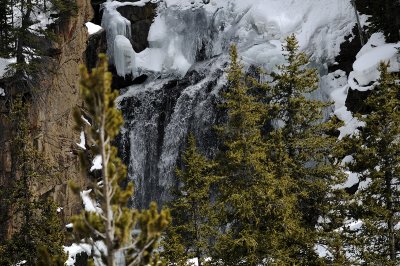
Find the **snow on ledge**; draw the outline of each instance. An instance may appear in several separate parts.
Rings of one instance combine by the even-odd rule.
[[[101,170],[102,168],[102,159],[101,155],[97,155],[97,157],[96,155],[92,162],[93,164],[90,170],[90,172],[94,171],[95,170]]]
[[[85,148],[86,143],[85,134],[83,130],[80,135],[80,143],[76,143],[77,145],[78,146],[84,150],[86,150],[86,146]]]
[[[64,252],[67,254],[68,258],[66,262],[65,261],[65,265],[70,266],[76,265],[75,264],[76,260],[76,256],[81,253],[86,253],[89,257],[91,254],[91,246],[88,244],[76,244],[74,243],[70,246],[64,246]]]
[[[382,43],[381,37],[378,35],[373,35],[366,45],[363,47],[357,55],[357,59],[353,65],[353,71],[349,75],[349,84],[352,89],[363,91],[372,90],[377,84],[380,74],[378,67],[381,62],[389,63],[389,72],[396,72],[400,70],[400,59],[397,48],[400,48],[400,43]]]
[[[89,22],[85,23],[85,24],[88,30],[89,35],[92,35],[97,33],[103,29],[102,27],[98,25],[91,22]]]
[[[99,205],[91,198],[90,194],[92,191],[92,189],[90,189],[80,192],[80,193],[84,206],[85,211],[90,212],[102,213],[102,209],[96,206]]]

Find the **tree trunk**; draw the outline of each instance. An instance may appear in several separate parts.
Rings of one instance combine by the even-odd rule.
[[[116,266],[115,261],[114,238],[114,223],[112,210],[111,205],[111,190],[112,190],[110,182],[109,184],[108,172],[107,174],[108,163],[107,156],[110,151],[106,151],[106,146],[105,133],[105,118],[106,114],[104,112],[102,115],[102,122],[100,130],[100,141],[102,164],[103,190],[104,204],[105,204],[104,209],[104,214],[106,218],[105,224],[106,228],[106,240],[105,238],[107,249],[107,266]],[[102,103],[99,104],[102,106]]]
[[[386,191],[387,211],[389,211],[389,215],[387,223],[388,223],[388,232],[389,246],[389,250],[390,260],[393,262],[397,261],[396,260],[395,242],[394,221],[394,217],[392,188],[391,183],[391,179],[388,173],[387,172],[385,173]]]
[[[355,0],[351,0],[352,2],[352,4],[354,8],[356,18],[358,27],[360,42],[361,42],[361,46],[364,46],[365,44],[364,38],[363,35],[363,31],[360,20],[358,12],[356,6]]]

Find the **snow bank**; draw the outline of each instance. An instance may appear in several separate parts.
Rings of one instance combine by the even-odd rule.
[[[98,25],[91,22],[89,22],[85,23],[85,24],[88,30],[88,34],[91,35],[95,34],[103,29],[102,27]]]
[[[362,127],[364,123],[355,118],[345,105],[349,87],[347,77],[345,72],[341,70],[338,70],[325,76],[321,77],[321,83],[326,93],[330,95],[330,100],[334,101],[334,113],[340,120],[344,122],[344,126],[339,128],[340,133],[339,140],[348,135],[350,135],[356,132],[357,128]]]
[[[362,91],[373,89],[374,86],[370,84],[378,80],[380,74],[378,70],[379,65],[382,61],[390,64],[389,72],[399,71],[400,67],[400,64],[398,60],[398,51],[395,47],[400,48],[400,43],[398,44],[384,44],[373,48],[363,54],[354,62],[353,67],[353,72],[350,73],[349,78],[349,83],[353,89],[356,89]]]
[[[367,43],[362,48],[356,56],[357,60],[353,63],[353,71],[349,74],[349,78],[348,82],[351,88],[360,91],[372,90],[377,84],[376,82],[379,78],[380,74],[378,70],[379,65],[382,61],[390,64],[389,72],[395,72],[400,70],[400,57],[396,48],[400,48],[400,42],[396,44],[392,43],[385,43],[383,33],[374,33]]]
[[[385,37],[383,33],[379,32],[372,34],[368,41],[360,50],[357,54],[356,57],[357,59],[372,49],[376,47],[381,46],[385,44]]]
[[[74,243],[70,246],[64,246],[64,252],[68,255],[68,259],[65,263],[66,266],[74,266],[76,261],[76,257],[78,254],[85,253],[89,256],[91,256],[93,251],[94,255],[94,264],[97,265],[103,265],[100,258],[102,253],[103,254],[107,254],[107,250],[106,246],[103,241],[99,241],[93,242],[93,240],[89,238],[89,242],[93,244],[81,243],[78,244]]]
[[[0,97],[3,96],[5,96],[5,90],[4,89],[0,87]]]

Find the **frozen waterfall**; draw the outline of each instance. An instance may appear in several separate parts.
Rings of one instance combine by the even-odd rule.
[[[312,65],[317,67],[322,75],[327,75],[327,64],[333,64],[345,36],[351,34],[355,21],[354,13],[350,1],[344,0],[279,0],[241,0],[211,1],[205,5],[203,1],[171,0],[160,1],[155,17],[148,36],[149,47],[140,53],[133,51],[130,40],[137,38],[129,33],[130,24],[117,10],[125,5],[140,6],[150,1],[141,1],[137,2],[125,2],[109,1],[104,4],[104,14],[102,24],[107,33],[108,53],[117,69],[118,75],[123,76],[133,72],[134,76],[145,74],[149,77],[145,83],[126,88],[118,100],[126,121],[122,137],[126,159],[129,163],[129,178],[136,182],[135,204],[145,207],[152,199],[161,202],[170,199],[170,187],[176,186],[175,169],[179,162],[179,154],[184,149],[187,133],[193,131],[199,143],[200,150],[209,155],[213,154],[218,142],[212,129],[214,124],[223,120],[224,116],[217,107],[219,100],[218,92],[223,86],[225,79],[224,71],[228,61],[227,51],[232,43],[236,43],[245,66],[253,65],[262,66],[268,71],[273,70],[276,64],[282,64],[284,60],[281,50],[283,41],[286,36],[293,33],[297,36],[301,49],[311,56]],[[329,99],[332,90],[336,89],[329,78],[322,78],[321,90],[311,97]]]

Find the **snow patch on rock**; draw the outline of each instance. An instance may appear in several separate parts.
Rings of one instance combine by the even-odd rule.
[[[98,207],[98,204],[91,198],[90,194],[92,190],[93,189],[89,189],[81,192],[80,193],[83,203],[85,211],[89,212],[93,212],[102,213],[102,209]]]
[[[398,48],[400,48],[400,43],[385,43],[383,33],[374,33],[367,43],[362,48],[356,56],[357,60],[353,64],[353,71],[349,74],[349,78],[348,82],[351,88],[357,90],[362,91],[371,90],[378,84],[377,81],[379,79],[380,73],[378,69],[381,62],[389,63],[389,72],[396,72],[400,70],[400,56],[398,53]]]
[[[95,170],[101,170],[102,168],[102,159],[101,155],[96,155],[92,162],[92,167],[90,169],[91,173],[92,172]]]
[[[95,34],[103,29],[102,27],[98,25],[91,22],[89,22],[85,23],[85,24],[88,30],[88,34],[91,35]]]
[[[83,130],[80,134],[80,143],[76,143],[78,147],[83,148],[81,149],[86,150],[86,146],[85,148],[86,143],[85,134]]]

